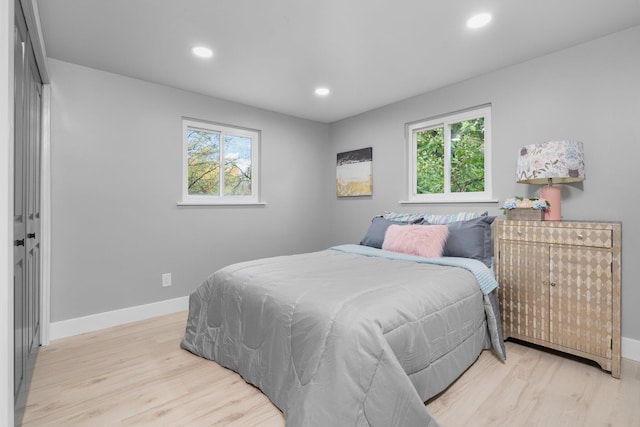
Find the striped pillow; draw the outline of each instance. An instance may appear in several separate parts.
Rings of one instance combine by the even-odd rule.
[[[453,214],[440,215],[430,214],[424,216],[424,221],[430,224],[436,224],[440,225],[447,224],[455,222],[464,221],[477,218],[488,215],[487,211],[481,214],[474,212],[461,212]]]
[[[417,221],[422,220],[426,218],[428,214],[426,213],[398,213],[391,211],[384,211],[383,218],[388,220],[402,222],[414,223]]]

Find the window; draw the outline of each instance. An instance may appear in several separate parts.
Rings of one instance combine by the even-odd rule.
[[[408,202],[474,202],[489,201],[491,197],[491,155],[490,106],[479,108],[426,120],[407,125],[407,135],[409,159],[409,195]]]
[[[233,127],[207,122],[183,119],[183,199],[181,204],[259,204],[258,183],[258,166],[260,135],[259,131]]]

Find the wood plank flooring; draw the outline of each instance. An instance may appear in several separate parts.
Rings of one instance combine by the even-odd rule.
[[[237,374],[179,348],[187,313],[183,312],[56,341],[40,350],[23,421],[23,426],[178,426],[283,427],[285,423],[281,412],[256,388],[246,383]],[[623,359],[621,380],[617,380],[592,365],[507,341],[508,361],[503,365],[488,351],[483,352],[477,362],[444,392],[427,403],[427,408],[443,427],[474,426],[640,426],[640,363]]]

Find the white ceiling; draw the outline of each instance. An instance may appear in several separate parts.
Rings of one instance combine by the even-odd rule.
[[[38,5],[47,53],[52,58],[322,122],[331,122],[615,32],[640,24],[640,0],[39,0]],[[465,27],[466,18],[479,12],[491,12],[494,20],[484,29],[471,30]],[[214,50],[214,57],[206,60],[194,57],[189,51],[193,45],[205,45]],[[329,87],[333,93],[323,98],[314,95],[314,89],[321,85]]]

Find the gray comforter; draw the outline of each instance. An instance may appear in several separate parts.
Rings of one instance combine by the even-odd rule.
[[[474,274],[463,268],[391,259],[330,249],[313,253],[264,259],[231,265],[214,273],[190,296],[188,321],[181,347],[193,353],[212,360],[241,374],[246,381],[260,388],[285,415],[288,426],[366,426],[385,427],[438,426],[428,413],[423,402],[443,390],[475,361],[482,349],[490,347],[492,342],[499,357],[504,357],[498,319],[489,298],[481,292]]]

